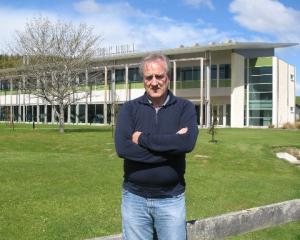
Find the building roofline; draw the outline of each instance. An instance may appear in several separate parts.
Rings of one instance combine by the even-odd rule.
[[[129,59],[141,58],[150,53],[157,52],[161,52],[169,56],[173,56],[177,54],[195,53],[200,52],[198,53],[209,51],[235,50],[244,49],[268,49],[283,48],[297,46],[299,43],[283,43],[261,42],[237,42],[229,40],[230,41],[219,43],[214,43],[214,42],[207,44],[196,44],[193,46],[181,46],[177,48],[163,49],[150,51],[138,52],[124,54],[116,55],[101,57],[95,57],[92,62],[104,61],[109,61]],[[20,68],[8,68],[6,69],[0,69],[0,73],[20,70]]]
[[[147,54],[154,52],[161,52],[169,56],[180,54],[200,52],[213,51],[227,50],[244,49],[270,49],[290,47],[298,45],[298,43],[281,43],[259,42],[239,42],[230,41],[222,43],[214,43],[214,42],[204,45],[196,44],[193,46],[181,46],[177,48],[163,49],[150,51],[130,53],[126,54],[101,57],[96,57],[95,59],[96,61],[103,60],[117,60],[137,58],[141,58]]]

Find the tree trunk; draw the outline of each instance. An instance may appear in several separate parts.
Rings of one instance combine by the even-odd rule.
[[[60,108],[59,111],[60,109],[59,116],[59,129],[60,133],[64,133],[64,105],[62,104],[60,104]]]

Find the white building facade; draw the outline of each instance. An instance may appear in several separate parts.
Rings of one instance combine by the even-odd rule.
[[[281,127],[286,122],[295,123],[295,93],[296,71],[295,67],[277,58],[274,54],[276,48],[291,47],[297,44],[279,43],[243,43],[229,42],[221,44],[201,45],[164,50],[160,51],[170,57],[172,67],[170,73],[170,88],[175,95],[188,99],[194,103],[198,116],[198,124],[202,127],[209,127],[214,118],[218,126],[240,127],[263,126]],[[92,67],[81,74],[77,79],[84,85],[89,86],[90,92],[89,96],[70,106],[65,112],[65,122],[72,124],[107,124],[114,123],[117,109],[111,107],[116,103],[120,106],[125,102],[144,94],[143,81],[138,72],[139,61],[148,53],[131,53],[122,55],[110,56],[94,59]],[[47,104],[44,100],[32,95],[23,93],[19,88],[17,82],[27,76],[10,76],[10,70],[0,70],[7,73],[0,78],[0,121],[29,122],[52,124],[57,123],[58,119],[55,110],[56,106]]]

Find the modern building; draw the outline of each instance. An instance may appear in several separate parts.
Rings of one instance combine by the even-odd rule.
[[[229,41],[225,43],[214,43],[207,45],[199,45],[162,50],[170,58],[172,66],[170,80],[170,88],[175,95],[188,99],[194,103],[198,116],[198,122],[201,127],[208,127],[214,119],[221,126],[239,127],[262,126],[270,126],[279,127],[287,122],[295,123],[295,93],[296,71],[295,67],[283,61],[275,56],[275,49],[298,45],[293,43],[270,43],[238,42]],[[146,52],[126,53],[100,57],[93,60],[93,67],[85,71],[78,76],[79,81],[90,86],[91,94],[87,97],[70,106],[65,113],[65,119],[66,123],[105,124],[113,123],[116,109],[111,107],[116,102],[120,105],[126,101],[136,98],[144,93],[142,77],[138,74],[138,64]],[[0,121],[30,122],[43,123],[57,123],[57,117],[54,110],[56,106],[47,105],[44,100],[35,96],[22,92],[16,83],[22,76],[10,76],[10,69],[0,70],[6,73],[0,80]]]

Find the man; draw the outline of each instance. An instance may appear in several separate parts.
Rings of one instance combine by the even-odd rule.
[[[120,111],[116,127],[115,144],[118,155],[124,159],[124,177],[122,203],[122,230],[123,240],[152,240],[155,228],[159,240],[186,240],[185,203],[185,182],[184,178],[185,168],[185,154],[193,150],[198,134],[195,107],[191,102],[174,96],[168,89],[170,64],[168,58],[161,54],[150,54],[144,58],[140,65],[140,73],[143,77],[146,92],[143,96],[125,103]]]

